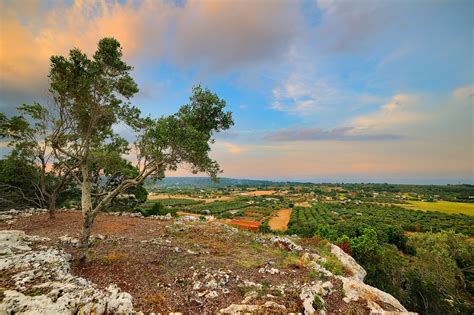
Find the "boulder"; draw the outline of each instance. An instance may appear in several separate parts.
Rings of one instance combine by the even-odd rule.
[[[339,247],[333,244],[330,244],[330,250],[333,255],[335,255],[338,260],[339,260],[346,270],[350,272],[352,276],[350,277],[352,278],[362,282],[367,274],[367,273],[364,268],[357,263],[354,258],[349,255],[346,253]]]

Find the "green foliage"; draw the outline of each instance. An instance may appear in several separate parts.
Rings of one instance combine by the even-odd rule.
[[[324,307],[324,303],[321,297],[317,294],[315,294],[314,297],[312,304],[313,308],[316,310],[322,310]]]
[[[263,233],[271,233],[272,231],[268,223],[270,219],[268,218],[261,223],[259,227],[258,232]]]
[[[65,202],[70,193],[63,193],[74,188],[71,184],[70,170],[66,166],[66,162],[56,158],[52,149],[50,139],[54,132],[54,115],[52,111],[38,103],[24,104],[16,108],[19,115],[8,118],[3,114],[0,117],[0,137],[6,139],[13,153],[26,160],[37,168],[37,176],[29,179],[36,191],[36,207],[47,207],[51,210],[50,214],[52,215],[55,208],[56,204]],[[11,188],[17,191],[24,191],[23,187],[17,186]],[[30,199],[26,194],[23,199]]]
[[[440,233],[426,233],[413,236],[408,243],[416,249],[416,257],[409,266],[407,273],[407,306],[412,307],[424,314],[437,314],[458,313],[471,314],[474,310],[473,305],[466,302],[468,293],[466,289],[472,288],[472,283],[469,276],[473,273],[472,267],[474,263],[474,245],[464,236],[451,231]]]
[[[160,199],[159,202],[163,204],[165,206],[170,206],[175,207],[193,205],[201,204],[205,201],[191,199],[177,198],[170,198],[166,199]],[[152,204],[157,201],[153,200],[152,200],[147,203]]]
[[[463,215],[450,215],[413,211],[391,206],[371,205],[359,205],[319,204],[311,208],[294,207],[290,221],[288,233],[295,233],[305,236],[319,235],[338,243],[349,242],[353,257],[367,270],[366,282],[393,295],[411,310],[424,314],[443,314],[451,313],[472,314],[472,305],[466,302],[473,289],[473,281],[474,250],[472,242],[468,241],[465,235],[455,233],[455,231],[467,231],[472,235],[473,218]],[[408,224],[413,225],[419,224],[422,230],[441,230],[452,226],[454,231],[433,233],[418,233],[408,238],[403,231]],[[406,255],[400,255],[401,250]]]
[[[234,215],[229,212],[225,212],[218,215],[220,216],[217,217],[224,219],[231,219],[233,216]]]
[[[34,184],[39,180],[39,171],[32,162],[22,156],[18,155],[18,151],[14,151],[4,159],[0,161],[0,191],[1,195],[0,206],[0,210],[7,210],[13,208],[19,209],[42,206],[42,200],[38,199],[35,191]]]
[[[419,224],[419,230],[438,232],[450,229],[474,237],[474,217],[461,214],[453,215],[435,212],[414,211],[395,206],[390,206],[371,204],[332,204],[319,203],[310,208],[298,207],[293,209],[289,224],[289,233],[310,236],[322,233],[326,238],[334,240],[334,233],[326,231],[322,226],[329,227],[337,232],[336,234],[341,235],[345,234],[351,237],[362,235],[364,228],[370,227],[375,228],[379,238],[397,246],[401,250],[409,252],[413,249],[405,248],[406,240],[403,231],[416,231]]]
[[[212,214],[221,214],[227,211],[231,210],[235,210],[245,208],[251,206],[246,201],[240,200],[231,200],[229,201],[215,201],[210,203],[202,204],[197,205],[186,208],[187,213],[188,212],[206,214],[207,210]]]
[[[166,216],[169,212],[172,216],[176,216],[176,210],[172,209],[170,209],[159,202],[154,202],[151,208],[144,209],[140,210],[145,217],[155,215]]]
[[[205,172],[215,179],[220,171],[219,165],[209,157],[210,146],[214,141],[213,137],[215,133],[230,128],[233,124],[231,113],[224,110],[226,102],[206,88],[199,86],[194,87],[188,104],[183,105],[176,114],[158,118],[142,117],[138,108],[131,105],[129,101],[138,91],[138,87],[130,73],[133,68],[122,61],[122,49],[118,41],[113,38],[105,38],[100,40],[96,51],[91,59],[77,48],[71,50],[68,56],[52,56],[49,74],[50,89],[57,112],[62,113],[52,121],[56,131],[50,139],[56,155],[70,159],[74,168],[80,170],[81,184],[86,191],[91,191],[91,195],[84,194],[85,205],[92,208],[93,212],[99,211],[118,200],[120,195],[133,194],[138,201],[143,201],[144,189],[135,187],[142,185],[147,177],[163,178],[165,170],[176,170],[179,165],[188,164],[194,173]],[[133,146],[126,140],[114,132],[114,127],[120,124],[126,126],[137,135]],[[138,163],[134,165],[124,159],[124,155],[130,153],[133,147]],[[88,202],[93,193],[95,197],[93,202]]]

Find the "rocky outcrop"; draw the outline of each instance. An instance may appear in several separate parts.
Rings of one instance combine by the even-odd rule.
[[[300,252],[304,249],[299,245],[298,245],[288,238],[286,237],[285,237],[276,236],[271,238],[271,243],[283,249],[293,252]]]
[[[220,314],[246,314],[250,313],[250,314],[273,313],[286,313],[286,306],[278,304],[274,302],[269,301],[262,305],[233,304],[228,307],[220,310]]]
[[[337,276],[333,274],[323,266],[327,259],[319,255],[301,247],[288,238],[284,237],[274,237],[270,239],[274,245],[292,252],[303,252],[300,259],[307,267],[311,268],[316,272],[328,278],[333,278],[329,281],[318,281],[311,285],[302,286],[300,296],[305,314],[326,314],[324,298],[332,293],[333,289],[333,282],[341,280],[345,296],[342,300],[346,303],[357,302],[361,302],[365,303],[371,314],[393,314],[414,315],[417,313],[408,312],[406,308],[396,299],[391,295],[378,289],[363,283],[363,281],[367,273],[353,258],[336,245],[328,244],[331,254],[336,257],[344,268],[350,274],[347,276]]]
[[[61,250],[42,247],[38,250],[32,248],[32,243],[42,239],[25,235],[24,231],[0,231],[0,271],[5,274],[13,275],[11,278],[12,282],[7,290],[3,292],[4,297],[0,305],[0,314],[69,314],[73,313],[84,314],[127,314],[133,311],[132,298],[128,293],[122,292],[114,285],[109,286],[105,291],[97,289],[93,284],[82,278],[76,277],[70,274],[69,255]]]
[[[253,277],[247,273],[240,273],[233,268],[214,269],[209,265],[192,265],[190,271],[180,274],[166,282],[156,284],[160,290],[186,290],[187,300],[193,308],[205,310],[208,305],[225,302],[214,310],[224,314],[265,313],[286,313],[300,308],[306,314],[318,314],[343,313],[354,309],[363,313],[380,314],[411,314],[391,295],[363,283],[366,272],[353,258],[333,244],[320,243],[317,248],[294,237],[267,235],[242,234],[253,238],[256,244],[272,252],[288,255],[291,267],[276,264],[272,259],[266,259],[251,270],[259,277]],[[110,286],[105,290],[100,290],[92,283],[82,278],[71,275],[69,262],[70,256],[63,251],[38,244],[38,241],[47,241],[46,238],[27,236],[23,231],[0,231],[0,271],[8,281],[0,307],[0,313],[31,314],[127,314],[133,311],[132,298],[128,293],[121,292],[116,286]],[[169,251],[190,257],[197,255],[210,255],[210,252],[198,247],[188,248],[170,233],[163,236],[140,241],[140,243],[165,248]],[[176,220],[166,226],[174,231],[187,231],[205,224]],[[221,233],[240,237],[243,232],[218,222],[210,224],[222,226]],[[65,235],[57,239],[63,248],[77,246],[77,239]],[[310,272],[311,278],[300,280],[290,277],[295,272]],[[110,240],[114,237],[97,234],[90,238],[101,240]],[[242,299],[227,300],[235,294],[237,287],[242,294]],[[292,297],[294,304],[283,305],[286,297]],[[260,283],[259,279],[274,280]],[[341,265],[345,275],[340,275]],[[287,253],[274,249],[279,248]]]
[[[333,244],[329,244],[330,248],[332,254],[337,258],[347,271],[351,274],[350,278],[357,280],[361,282],[364,281],[365,277],[367,274],[363,267],[358,264],[355,259],[346,253],[339,247]]]

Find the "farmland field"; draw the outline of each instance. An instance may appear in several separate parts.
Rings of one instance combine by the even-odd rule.
[[[271,218],[268,223],[269,227],[274,231],[285,231],[287,230],[287,226],[291,216],[292,210],[290,209],[283,209],[278,211],[277,216]]]
[[[165,206],[181,206],[199,204],[205,202],[202,200],[198,200],[186,198],[168,198],[164,199],[157,199],[148,201],[147,203],[152,204],[158,202],[159,202]]]
[[[465,234],[469,236],[474,236],[474,217],[463,214],[449,214],[437,212],[409,210],[398,206],[378,205],[371,205],[367,204],[357,205],[353,205],[331,204],[328,203],[324,204],[318,204],[310,208],[294,207],[290,220],[288,232],[310,236],[318,232],[323,228],[330,228],[336,230],[341,234],[350,234],[356,233],[358,228],[370,227],[381,230],[389,226],[394,226],[402,229],[406,231],[429,232],[427,231],[437,232],[451,229],[459,233]]]
[[[408,203],[400,206],[408,209],[412,209],[426,211],[437,211],[446,213],[451,214],[460,214],[458,213],[474,216],[474,203],[467,203],[444,201],[431,202],[415,201],[408,201]]]

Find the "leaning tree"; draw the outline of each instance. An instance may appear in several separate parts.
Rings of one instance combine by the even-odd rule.
[[[66,159],[74,161],[79,173],[72,172],[81,186],[81,199],[83,223],[80,245],[82,249],[82,259],[86,258],[91,230],[96,215],[110,204],[112,200],[129,189],[143,183],[147,177],[164,178],[166,170],[175,170],[182,164],[189,164],[193,173],[204,172],[216,180],[220,169],[218,163],[209,157],[210,146],[214,141],[212,134],[230,128],[233,124],[231,113],[224,111],[225,101],[207,89],[199,86],[194,87],[188,104],[184,105],[173,115],[158,118],[142,117],[139,109],[131,105],[129,100],[139,91],[137,85],[130,75],[132,68],[122,60],[122,50],[118,41],[112,38],[105,38],[99,41],[97,50],[91,59],[77,48],[71,50],[68,57],[52,56],[49,75],[50,87],[58,115],[54,123],[55,131],[51,139],[53,151],[60,162]],[[133,135],[134,140],[130,142],[131,134],[126,138],[118,134],[116,126],[121,124],[126,125],[126,130]],[[112,177],[114,185],[100,185]],[[124,160],[125,155],[134,157],[129,162]]]
[[[69,162],[67,159],[62,162],[57,160],[51,147],[50,137],[55,130],[54,121],[54,113],[45,106],[38,103],[24,104],[17,107],[18,115],[7,118],[5,114],[0,115],[0,139],[6,139],[10,148],[12,148],[12,153],[9,158],[17,157],[17,161],[23,161],[23,164],[27,162],[37,168],[36,172],[37,176],[31,176],[27,181],[30,190],[34,191],[35,198],[27,199],[35,201],[29,203],[39,207],[47,207],[50,219],[54,218],[58,196],[68,185],[71,181],[71,167],[66,167],[65,162]],[[19,185],[11,185],[7,183],[0,183],[0,189],[5,188],[11,192],[20,192],[26,199],[25,189]],[[15,168],[18,170],[22,163],[18,163]]]

